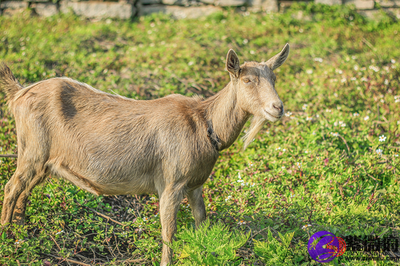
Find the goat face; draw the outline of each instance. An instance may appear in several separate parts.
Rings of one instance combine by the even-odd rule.
[[[259,63],[255,62],[246,62],[239,66],[239,60],[235,52],[231,50],[228,52],[226,65],[231,77],[231,81],[237,92],[237,101],[239,106],[245,111],[257,117],[274,122],[279,120],[284,114],[284,109],[283,104],[278,95],[275,89],[275,83],[276,77],[273,71],[284,63],[288,56],[289,52],[289,45],[286,44],[282,51],[266,62]]]

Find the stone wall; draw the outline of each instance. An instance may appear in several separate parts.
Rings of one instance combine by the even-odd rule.
[[[41,0],[11,1],[0,0],[0,14],[7,15],[12,15],[23,11],[28,8],[38,15],[43,16],[51,16],[60,12],[63,13],[72,12],[83,17],[94,18],[117,18],[126,19],[158,12],[169,14],[178,19],[185,18],[197,18],[202,16],[206,16],[217,11],[222,10],[222,7],[239,7],[245,11],[257,12],[261,11],[268,12],[276,12],[294,2],[282,0],[121,0],[117,2],[59,0],[55,1]],[[381,12],[374,7],[380,6],[383,10],[400,20],[400,0],[315,0],[315,2],[329,5],[342,4],[353,4],[361,14],[371,18],[377,18]]]

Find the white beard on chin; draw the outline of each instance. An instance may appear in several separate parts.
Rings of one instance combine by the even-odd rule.
[[[261,116],[254,116],[252,119],[249,130],[248,131],[242,139],[244,142],[243,150],[245,150],[253,139],[261,129],[267,120],[267,119]]]

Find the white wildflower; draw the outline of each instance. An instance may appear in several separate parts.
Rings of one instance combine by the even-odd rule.
[[[285,113],[285,116],[290,117],[292,114],[293,113],[289,111]]]
[[[364,117],[364,119],[365,121],[369,119],[369,116],[368,115]]]
[[[313,70],[311,69],[307,69],[306,72],[308,74],[312,74],[313,72]]]
[[[376,152],[378,155],[382,155],[383,150],[381,149],[377,149]]]
[[[308,106],[307,104],[304,104],[302,107],[303,110],[306,110]]]
[[[380,70],[379,67],[375,66],[371,66],[373,65],[369,66],[369,69],[374,70],[372,71],[378,72]]]
[[[312,117],[307,117],[306,120],[308,121],[312,120]]]
[[[232,198],[232,196],[230,195],[225,199],[225,203],[226,202]]]
[[[380,137],[379,135],[379,140],[380,142],[384,142],[386,140],[386,136],[382,135]]]
[[[242,220],[241,219],[238,223],[238,225],[242,225],[246,224],[246,222]]]
[[[358,65],[355,65],[354,68],[355,71],[358,71],[359,68]]]
[[[191,61],[189,62],[188,63],[189,67],[190,66],[194,64],[194,63],[195,62]]]
[[[304,225],[302,228],[302,230],[308,229],[306,228],[313,226],[310,224],[306,224],[308,225]]]
[[[16,240],[14,244],[17,245],[21,244],[23,241],[23,239],[18,239],[20,240]]]
[[[298,168],[301,168],[302,164],[303,163],[297,162],[296,165]]]
[[[353,116],[356,117],[360,115],[356,112],[357,113],[353,113]]]
[[[324,59],[320,58],[316,57],[318,58],[314,58],[314,61],[322,63],[324,61],[322,60]]]
[[[243,42],[243,44],[247,44],[248,43],[248,39],[244,39]]]
[[[385,79],[384,83],[385,85],[389,85],[389,83],[388,79]]]
[[[63,230],[57,230],[59,231],[55,234],[58,235],[64,232]]]
[[[343,73],[343,71],[339,69],[336,69],[336,73],[341,74]]]
[[[395,59],[391,59],[391,63],[393,64],[397,62],[396,61]]]

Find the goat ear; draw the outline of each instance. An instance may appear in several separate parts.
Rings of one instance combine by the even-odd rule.
[[[266,62],[264,63],[272,70],[274,70],[281,66],[286,60],[289,54],[289,44],[287,43],[284,47],[280,53],[274,56]]]
[[[228,52],[226,60],[226,67],[229,73],[235,77],[236,78],[238,78],[240,69],[239,59],[237,55],[234,51],[235,50],[230,49]]]

